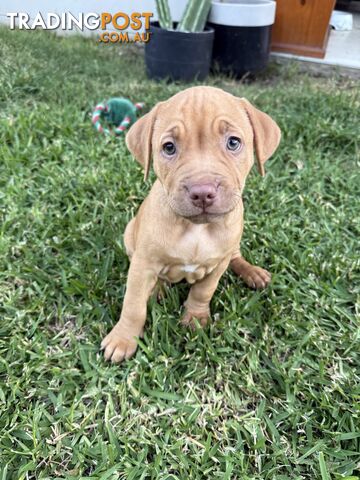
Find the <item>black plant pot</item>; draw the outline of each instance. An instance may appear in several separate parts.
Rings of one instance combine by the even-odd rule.
[[[256,73],[264,69],[268,65],[270,50],[271,26],[253,27],[237,27],[221,25],[209,24],[215,31],[215,38],[213,52],[213,58],[215,65],[219,67],[222,72],[231,73],[240,78],[247,73]]]
[[[208,25],[215,30],[215,37],[213,51],[213,58],[215,66],[219,67],[221,71],[240,77],[247,73],[256,73],[265,68],[269,60],[271,33],[271,27],[274,21],[276,5],[273,0],[227,0],[223,1],[213,0]]]
[[[214,38],[214,30],[208,26],[203,32],[182,32],[160,28],[158,22],[153,22],[150,27],[150,39],[145,45],[145,58],[147,75],[153,79],[165,79],[189,81],[196,80],[204,80],[208,75],[210,68],[212,56],[212,50]]]

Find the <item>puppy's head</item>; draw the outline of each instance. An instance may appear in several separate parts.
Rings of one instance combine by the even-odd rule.
[[[168,203],[174,212],[195,222],[210,222],[234,209],[240,200],[246,178],[254,162],[254,147],[256,152],[258,171],[264,176],[264,164],[277,148],[281,136],[279,127],[268,115],[258,110],[246,100],[237,98],[219,89],[210,87],[193,87],[179,93],[167,100],[156,105],[150,112],[139,119],[131,128],[126,137],[127,146],[136,159],[143,165],[146,179],[148,174],[152,156],[154,161],[154,170],[164,189]]]

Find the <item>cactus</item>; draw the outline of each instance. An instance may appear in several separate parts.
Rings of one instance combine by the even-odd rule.
[[[205,25],[211,6],[211,0],[188,0],[184,13],[177,27],[177,31],[190,32],[200,32],[204,30]],[[168,0],[156,0],[156,7],[159,19],[160,26],[165,29],[172,29],[173,27]]]
[[[211,6],[211,0],[189,0],[186,6],[183,16],[178,25],[176,30],[187,32],[199,32],[204,30],[205,25]]]
[[[172,29],[173,27],[170,11],[168,3],[168,0],[156,0],[156,7],[159,19],[159,23],[162,28],[167,29]]]

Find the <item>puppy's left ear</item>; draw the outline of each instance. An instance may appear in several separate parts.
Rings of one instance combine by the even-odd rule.
[[[280,142],[281,136],[281,131],[278,125],[270,116],[254,107],[248,100],[242,98],[241,101],[246,111],[253,129],[254,135],[254,143],[257,160],[257,165],[259,173],[263,176],[265,175],[264,163],[270,158],[277,148]]]
[[[144,180],[146,180],[148,176],[150,168],[152,153],[152,138],[153,130],[159,103],[148,113],[141,117],[132,125],[125,138],[127,147],[135,158],[144,168]]]

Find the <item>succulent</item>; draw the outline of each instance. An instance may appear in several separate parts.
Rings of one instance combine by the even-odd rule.
[[[159,19],[159,23],[162,28],[167,29],[172,29],[173,27],[173,22],[172,22],[168,0],[156,0],[156,7]]]
[[[182,18],[177,26],[177,30],[183,31],[194,32],[199,32],[204,30],[205,25],[211,6],[211,0],[189,0],[187,4]]]
[[[204,30],[205,25],[211,6],[211,0],[189,0],[182,17],[177,27],[177,31],[190,32],[200,32]],[[168,0],[156,0],[156,5],[160,26],[165,29],[172,29],[173,27]]]

